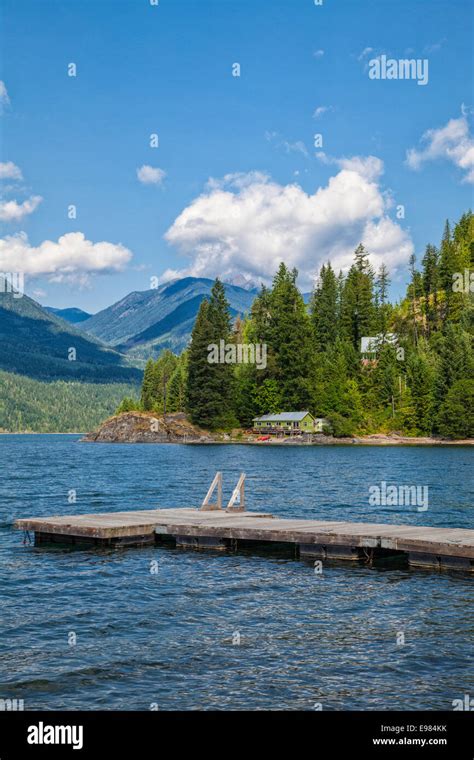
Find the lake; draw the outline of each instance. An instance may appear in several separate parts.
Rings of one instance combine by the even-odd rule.
[[[25,710],[73,709],[158,710],[183,709],[385,710],[452,709],[452,701],[474,693],[472,641],[472,579],[467,574],[327,563],[319,576],[311,564],[284,555],[199,553],[173,548],[53,550],[23,544],[23,534],[12,529],[12,520],[21,517],[200,505],[216,470],[224,472],[224,497],[228,498],[241,470],[247,473],[246,493],[248,509],[274,512],[277,516],[474,528],[473,482],[474,450],[468,447],[264,446],[217,446],[80,444],[78,435],[4,435],[0,437],[0,698],[24,699]],[[429,487],[429,510],[421,511],[412,506],[374,506],[369,503],[369,488],[382,482]]]

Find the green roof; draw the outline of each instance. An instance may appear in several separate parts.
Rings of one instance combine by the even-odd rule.
[[[300,412],[285,412],[273,414],[269,414],[254,418],[253,421],[270,422],[295,422],[302,421],[308,414],[312,419],[312,416],[309,411],[302,411]]]

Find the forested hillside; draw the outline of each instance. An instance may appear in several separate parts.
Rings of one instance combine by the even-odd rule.
[[[0,280],[0,369],[6,372],[12,372],[45,381],[65,380],[104,383],[135,383],[141,381],[141,371],[131,365],[124,356],[94,338],[83,333],[74,326],[48,312],[35,301],[27,296],[5,291]]]
[[[117,405],[124,396],[136,393],[139,388],[134,385],[117,383],[107,384],[84,383],[59,381],[51,382],[41,382],[14,374],[0,371],[0,431],[15,432],[88,432],[113,413]]]
[[[270,412],[307,409],[329,419],[336,436],[380,432],[398,432],[408,435],[439,435],[452,438],[474,437],[474,364],[473,343],[474,321],[472,273],[474,269],[474,216],[468,211],[452,228],[447,221],[440,245],[428,245],[420,263],[412,256],[409,268],[410,280],[405,297],[397,305],[388,302],[389,272],[384,265],[376,273],[369,262],[369,254],[361,244],[354,253],[354,262],[346,275],[334,272],[329,262],[322,267],[308,308],[296,284],[297,272],[281,264],[270,288],[263,287],[253,303],[249,317],[233,323],[223,285],[217,279],[210,296],[201,303],[187,354],[177,358],[169,352],[146,367],[140,403],[127,398],[121,408],[145,407],[162,411],[166,400],[169,410],[185,409],[196,424],[210,428],[228,428],[236,425],[249,426],[255,415]],[[250,364],[209,364],[208,346],[221,340],[238,344],[267,344],[268,358],[264,370]],[[361,355],[361,337],[377,337],[373,353]]]
[[[130,365],[125,357],[45,309],[28,296],[6,291],[0,279],[0,430],[46,432],[88,431],[112,413],[123,396],[135,392],[142,379],[142,371]]]
[[[92,317],[92,315],[86,312],[81,309],[72,307],[70,308],[59,309],[51,307],[44,307],[46,311],[57,316],[66,321],[72,324],[79,324]]]

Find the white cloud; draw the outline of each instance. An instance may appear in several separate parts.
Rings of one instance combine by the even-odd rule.
[[[0,81],[0,112],[2,111],[4,107],[8,106],[10,104],[10,100],[9,97],[5,83],[1,80]]]
[[[287,153],[298,152],[302,154],[303,156],[308,157],[309,154],[305,145],[302,141],[296,141],[292,143],[284,140],[282,144],[285,149]]]
[[[380,61],[382,55],[386,55],[388,59],[391,57],[391,53],[386,50],[373,48],[371,47],[366,47],[357,57],[358,61],[363,63],[363,71],[369,71],[371,63],[376,60]]]
[[[159,168],[152,167],[148,165],[144,165],[137,170],[137,177],[140,182],[144,184],[152,184],[161,185],[166,175],[165,171]]]
[[[283,139],[279,133],[275,131],[266,131],[264,134],[266,140],[274,143],[276,148],[283,148],[287,153],[291,153],[295,152],[300,153],[306,158],[308,158],[309,154],[305,144],[300,140],[293,142]]]
[[[373,264],[378,267],[383,260],[392,271],[407,261],[413,250],[411,239],[402,228],[388,217],[389,199],[378,184],[384,164],[375,156],[340,159],[327,159],[327,163],[338,163],[340,170],[325,185],[309,195],[296,183],[282,186],[265,175],[252,173],[254,180],[244,184],[240,178],[240,186],[213,181],[206,191],[185,208],[165,234],[166,240],[191,259],[191,265],[183,270],[168,270],[163,276],[165,280],[187,275],[232,278],[238,274],[252,279],[270,281],[280,261],[299,269],[301,287],[309,287],[323,262],[330,260],[336,269],[347,269],[352,263],[354,250],[360,242],[364,243],[371,254]]]
[[[441,128],[427,130],[420,139],[424,147],[419,150],[412,148],[406,152],[406,162],[409,167],[414,170],[420,169],[424,163],[440,159],[449,160],[466,173],[463,178],[464,182],[474,183],[474,140],[470,133],[466,113],[459,118],[449,120],[447,124]]]
[[[365,47],[358,56],[357,59],[359,61],[363,60],[363,59],[371,53],[372,53],[374,49],[371,47]]]
[[[97,273],[109,273],[123,270],[132,257],[132,253],[124,246],[103,241],[96,243],[87,240],[82,232],[67,233],[59,238],[57,242],[46,240],[36,247],[31,246],[25,233],[20,233],[0,239],[0,271],[19,271],[32,276],[48,276],[51,281],[78,281],[82,284],[86,284],[90,274]]]
[[[233,187],[240,190],[253,184],[261,182],[264,183],[269,179],[269,175],[267,173],[258,171],[252,171],[248,172],[242,172],[228,173],[222,179],[210,178],[206,184],[206,189],[211,190],[227,188]]]
[[[365,179],[370,182],[378,180],[383,173],[384,168],[382,160],[374,156],[363,156],[344,157],[338,158],[329,156],[322,151],[315,154],[318,159],[323,163],[327,165],[336,165],[341,169],[355,172]]]
[[[23,179],[22,173],[19,167],[14,164],[14,163],[10,161],[8,162],[0,162],[0,180],[6,179],[21,180]]]
[[[0,221],[5,222],[20,222],[26,217],[34,212],[43,200],[41,196],[37,195],[33,195],[21,202],[14,199],[10,200],[6,200],[5,196],[12,192],[16,192],[19,189],[17,183],[22,181],[23,177],[21,169],[11,161],[0,163],[0,181],[11,180],[14,184],[3,184],[2,189],[3,197],[0,197]]]
[[[317,50],[313,52],[313,57],[318,58],[320,58],[324,56],[324,50],[320,49]]]
[[[431,54],[439,51],[443,46],[447,40],[444,38],[434,43],[426,45],[423,49],[423,53],[427,54]]]
[[[318,119],[320,118],[326,113],[333,111],[333,107],[331,106],[322,106],[324,105],[317,107],[313,113],[313,117],[314,119]]]
[[[23,220],[23,218],[34,212],[39,205],[43,200],[41,196],[31,196],[30,198],[19,204],[16,200],[4,201],[6,200],[0,200],[0,221],[9,222],[15,222]]]

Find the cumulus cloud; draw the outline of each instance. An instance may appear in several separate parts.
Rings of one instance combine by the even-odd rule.
[[[182,270],[168,270],[164,275],[164,280],[186,275],[231,278],[240,275],[258,281],[269,281],[281,261],[299,269],[301,287],[310,287],[322,263],[329,259],[335,268],[346,270],[352,264],[354,250],[361,241],[371,253],[372,264],[378,266],[383,262],[392,270],[405,263],[414,249],[407,233],[388,216],[389,201],[379,182],[383,169],[381,160],[371,156],[340,159],[327,158],[328,163],[338,164],[340,170],[325,185],[309,195],[297,183],[282,185],[260,172],[245,183],[242,175],[228,175],[229,180],[213,181],[202,194],[183,210],[165,234],[165,240],[191,259],[190,266]]]
[[[463,178],[464,182],[474,183],[474,139],[470,133],[467,115],[463,110],[463,115],[457,119],[450,119],[446,125],[440,128],[427,130],[423,135],[420,141],[423,147],[419,150],[412,148],[407,151],[406,158],[406,163],[412,170],[419,170],[424,163],[441,159],[449,160],[466,173]]]
[[[0,112],[11,103],[9,97],[5,83],[1,80],[0,81]]]
[[[30,198],[19,204],[16,200],[4,201],[6,200],[0,200],[0,221],[9,222],[17,222],[23,220],[25,217],[34,212],[39,205],[43,200],[41,196],[31,196]]]
[[[29,244],[27,235],[23,232],[0,239],[0,271],[20,271],[31,276],[47,276],[52,282],[75,281],[86,284],[90,275],[96,273],[111,273],[123,270],[133,254],[124,246],[103,241],[96,243],[87,240],[82,232],[67,233],[59,238],[57,242],[46,240],[36,247]]]
[[[161,185],[163,181],[166,176],[166,172],[158,167],[152,167],[148,165],[144,165],[137,170],[137,177],[140,182],[144,184],[150,184]]]
[[[23,179],[22,173],[19,167],[14,164],[14,163],[10,161],[8,162],[0,162],[0,179],[2,180],[6,179],[21,180]]]
[[[323,49],[319,49],[315,51],[314,50],[313,56],[316,58],[320,58],[324,56],[324,51]]]
[[[315,154],[317,159],[327,165],[335,165],[342,169],[355,172],[368,181],[371,182],[379,179],[383,173],[384,168],[383,161],[377,157],[373,156],[333,157],[321,151]]]

